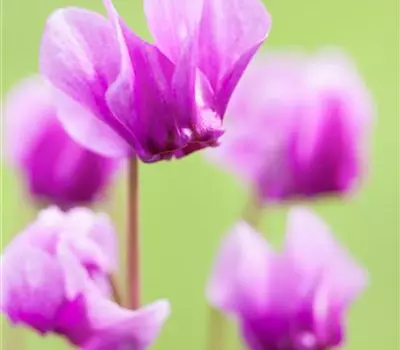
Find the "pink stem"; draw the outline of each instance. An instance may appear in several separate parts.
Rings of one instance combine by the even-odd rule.
[[[128,181],[127,228],[127,308],[135,309],[139,308],[140,304],[140,247],[139,224],[139,182],[138,161],[136,156],[129,161]]]
[[[226,318],[219,312],[211,307],[209,308],[208,341],[207,350],[225,350],[227,343],[227,329],[228,323]],[[263,212],[262,211],[262,204],[260,198],[255,192],[251,193],[243,211],[242,218],[244,220],[251,226],[256,229],[260,226]]]
[[[120,292],[118,287],[118,283],[116,275],[113,275],[109,277],[111,288],[113,298],[116,303],[120,305],[122,304],[122,300]]]
[[[219,311],[215,309],[210,306],[209,309],[209,321],[208,332],[209,330],[208,339],[208,345],[207,349],[212,350],[223,350],[226,346],[227,321],[224,317]]]

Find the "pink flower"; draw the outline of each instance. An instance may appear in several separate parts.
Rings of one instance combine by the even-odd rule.
[[[43,38],[40,57],[41,72],[59,89],[56,97],[60,110],[59,117],[66,129],[78,142],[100,153],[113,156],[129,155],[135,152],[143,162],[152,162],[173,157],[182,157],[204,147],[215,146],[223,132],[222,120],[230,97],[249,61],[265,39],[270,26],[270,18],[260,0],[145,0],[144,6],[150,30],[156,44],[146,42],[129,29],[113,6],[111,0],[104,0],[108,13],[108,19],[96,13],[77,8],[67,8],[58,10],[49,17]]]
[[[233,97],[228,113],[231,121],[227,127],[227,132],[221,139],[221,146],[209,152],[211,159],[234,172],[247,182],[264,201],[273,201],[333,194],[346,194],[357,186],[363,175],[367,144],[373,112],[371,96],[350,59],[338,51],[323,51],[312,57],[296,53],[271,53],[259,58],[250,66]]]
[[[235,316],[239,323],[244,338],[251,350],[322,350],[342,345],[344,334],[344,318],[350,304],[366,286],[366,273],[333,238],[328,227],[309,210],[295,207],[289,214],[288,230],[283,253],[274,252],[262,236],[244,222],[238,224],[223,242],[208,285],[207,293],[210,303],[221,310]]]
[[[83,204],[90,204],[102,198],[118,167],[118,160],[98,155],[76,143],[63,129],[57,118],[57,113],[51,93],[51,88],[40,77],[32,77],[22,82],[14,88],[6,98],[3,112],[5,116],[4,145],[8,162],[18,170],[31,196],[36,200],[58,205],[65,208]]]
[[[42,211],[35,222],[18,235],[6,248],[1,257],[1,312],[5,314],[12,323],[28,325],[42,334],[55,333],[63,336],[73,344],[86,350],[110,350],[125,346],[141,350],[147,348],[155,339],[169,313],[169,302],[161,300],[136,311],[124,309],[108,299],[109,293],[109,277],[116,267],[117,259],[115,230],[106,214],[94,214],[87,209],[80,208],[64,213],[55,208],[50,208]]]

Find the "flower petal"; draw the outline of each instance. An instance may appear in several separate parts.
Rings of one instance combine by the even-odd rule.
[[[214,264],[214,267],[208,283],[206,294],[210,303],[219,308],[229,312],[239,312],[244,313],[263,308],[267,300],[268,270],[269,260],[273,257],[273,253],[264,239],[245,222],[240,222],[235,226],[230,234],[223,240],[220,252]]]
[[[76,8],[59,9],[52,14],[48,20],[42,41],[40,56],[40,63],[41,71],[51,82],[56,88],[55,94],[56,102],[60,104],[58,114],[68,133],[75,139],[92,150],[107,155],[118,156],[128,153],[127,146],[121,137],[127,139],[126,131],[110,112],[105,102],[105,94],[108,87],[116,78],[119,71],[120,58],[111,26],[105,18],[93,12]]]
[[[261,1],[257,0],[204,0],[204,4],[199,32],[199,66],[208,78],[216,94],[228,83],[221,84],[224,79],[235,80],[240,76],[250,57],[266,38],[270,27],[270,19],[269,15]],[[226,78],[231,75],[231,78]],[[234,68],[236,64],[238,67]]]
[[[119,57],[113,52],[116,48],[115,41],[110,24],[104,17],[94,12],[76,8],[68,8],[55,11],[49,18],[47,22],[41,46],[40,63],[42,71],[54,85],[80,103],[84,104],[96,114],[102,115],[106,112],[100,101],[104,95],[108,84],[113,82],[118,73],[119,63]]]
[[[132,154],[133,150],[130,145],[109,126],[100,120],[98,116],[94,115],[91,111],[71,98],[60,90],[53,89],[53,97],[56,101],[57,113],[58,118],[67,133],[77,142],[86,148],[105,157],[124,157]]]
[[[109,217],[104,213],[95,214],[90,210],[86,208],[76,208],[69,211],[64,218],[64,224],[62,228],[62,234],[68,241],[75,253],[85,265],[99,269],[104,273],[111,273],[117,268],[118,260],[118,252],[115,229]]]
[[[206,0],[186,1],[145,0],[145,10],[151,31],[158,46],[175,64],[184,51],[185,43],[194,35],[199,36],[195,43],[198,45],[197,64],[207,78],[216,96],[215,107],[220,115],[224,114],[229,99],[244,70],[252,57],[266,37],[270,26],[270,18],[262,3],[258,0]]]
[[[62,271],[60,267],[51,256],[35,248],[25,246],[21,246],[20,249],[13,249],[6,252],[1,259],[1,309],[9,318],[13,323],[23,323],[34,328],[42,333],[46,333],[52,330],[54,326],[54,320],[58,311],[64,300],[64,280]]]
[[[159,160],[162,154],[172,154],[173,150],[180,149],[187,144],[190,135],[185,134],[185,128],[193,128],[197,120],[193,120],[196,115],[194,96],[195,70],[195,57],[192,49],[194,44],[193,40],[188,41],[175,67],[172,63],[157,47],[146,42],[141,39],[127,27],[114,8],[110,0],[104,0],[116,32],[122,56],[126,62],[121,70],[121,74],[107,93],[108,104],[115,115],[118,114],[123,121],[130,129],[135,131],[137,155],[145,162],[153,162]],[[133,89],[133,82],[128,79],[133,73],[138,88]],[[126,73],[122,74],[125,68]],[[131,67],[128,62],[132,62]]]
[[[153,303],[143,308],[136,311],[121,308],[116,304],[104,298],[94,298],[90,301],[89,310],[93,312],[90,317],[93,327],[93,337],[81,348],[85,350],[110,350],[122,347],[131,348],[137,350],[143,350],[153,343],[170,312],[170,306],[168,301],[162,300]]]
[[[176,63],[181,55],[184,44],[193,34],[199,24],[204,0],[144,0],[144,7],[150,30],[155,40],[157,46],[172,62]]]
[[[349,254],[334,238],[330,231],[329,227],[311,211],[305,208],[298,207],[291,210],[289,215],[285,251],[296,263],[296,267],[303,271],[304,275],[313,278],[322,277],[323,288],[327,288],[331,298],[335,300],[334,304],[345,306],[349,303],[365,288],[367,281],[366,271],[359,264],[355,262]]]
[[[85,268],[78,259],[69,248],[65,241],[61,239],[58,243],[56,249],[56,258],[58,263],[63,271],[64,283],[65,295],[66,299],[72,301],[76,299],[87,289],[90,284],[89,275]]]
[[[373,112],[372,99],[353,62],[347,57],[339,52],[321,51],[315,58],[309,61],[304,71],[305,88],[312,98],[310,102],[312,107],[311,114],[306,115],[307,119],[299,118],[296,134],[293,139],[295,143],[292,164],[293,172],[300,174],[298,187],[308,194],[338,192],[349,192],[355,189],[359,182],[365,162],[366,151]]]
[[[9,92],[4,101],[2,113],[5,117],[4,124],[5,126],[3,135],[5,156],[10,163],[16,165],[20,164],[30,147],[29,145],[34,143],[48,123],[50,123],[57,117],[54,109],[49,92],[49,87],[44,80],[39,76],[32,76],[22,81]],[[34,119],[34,124],[30,121]]]
[[[111,0],[103,0],[116,40],[116,54],[120,55],[119,70],[117,77],[108,88],[105,96],[107,105],[113,114],[128,131],[138,117],[135,107],[135,89],[134,91],[135,76],[128,47],[126,40],[126,36],[130,36],[136,39],[137,42],[141,42],[141,39],[136,37],[125,24],[114,7]],[[136,149],[139,146],[135,134],[131,132],[130,134],[131,140]]]

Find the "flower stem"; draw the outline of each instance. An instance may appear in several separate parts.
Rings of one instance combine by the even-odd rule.
[[[256,192],[252,192],[249,197],[247,202],[243,210],[242,219],[248,223],[253,229],[258,230],[260,229],[261,222],[263,211],[263,206],[260,198]],[[247,349],[241,338],[238,348],[242,350]]]
[[[136,157],[134,157],[129,161],[128,178],[128,192],[127,215],[127,296],[126,294],[128,308],[135,309],[139,308],[140,304],[140,247],[139,224],[139,180],[138,161]]]
[[[208,350],[222,350],[225,348],[226,336],[227,321],[221,313],[217,310],[210,306],[209,309],[209,319]]]
[[[219,312],[211,307],[209,309],[209,315],[208,348],[210,350],[222,350],[226,347],[227,327],[227,321],[225,317]],[[255,193],[251,193],[247,202],[243,210],[242,219],[246,221],[250,225],[256,229],[258,228],[261,222],[262,214],[262,204],[259,198]]]
[[[118,287],[117,279],[115,275],[111,275],[109,279],[113,298],[116,303],[120,305],[122,304],[122,300],[119,288]]]
[[[258,229],[261,223],[262,215],[263,213],[262,208],[262,204],[259,197],[256,193],[252,192],[244,208],[242,216],[243,220],[245,221],[255,229]]]

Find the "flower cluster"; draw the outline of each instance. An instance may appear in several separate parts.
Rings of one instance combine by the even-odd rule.
[[[71,346],[84,350],[144,350],[153,344],[170,313],[169,301],[162,299],[144,307],[140,306],[138,193],[137,158],[145,163],[181,158],[206,148],[209,158],[236,173],[250,185],[254,214],[259,215],[269,202],[343,195],[353,190],[364,174],[366,150],[373,110],[370,95],[351,60],[339,51],[322,51],[314,56],[297,53],[270,53],[253,58],[268,35],[271,23],[270,16],[260,0],[144,0],[145,12],[154,43],[143,40],[128,27],[110,0],[103,0],[108,17],[83,9],[71,7],[57,10],[48,18],[40,47],[40,75],[28,78],[11,91],[4,103],[6,160],[19,172],[25,189],[35,204],[50,205],[39,211],[36,220],[16,235],[2,253],[0,271],[1,311],[12,324],[28,327],[42,335],[53,334],[63,337]],[[287,232],[283,252],[273,250],[252,221],[245,215],[224,240],[206,288],[206,296],[211,306],[236,319],[244,342],[250,350],[326,350],[343,345],[346,331],[345,318],[351,303],[366,287],[367,273],[334,238],[326,224],[308,209],[296,207],[289,212]],[[117,234],[107,213],[97,214],[85,207],[105,199],[113,179],[123,164],[128,164],[127,291],[122,299],[115,278],[119,261]],[[223,342],[216,347],[211,338],[211,349],[223,350]]]

